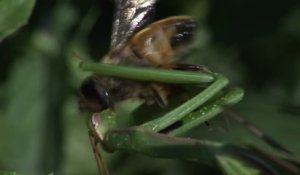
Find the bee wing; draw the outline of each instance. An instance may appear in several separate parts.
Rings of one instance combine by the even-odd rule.
[[[113,25],[113,29],[111,39],[111,50],[113,50],[117,51],[123,48],[124,45],[129,38],[138,30],[145,25],[145,24],[149,19],[154,9],[154,5],[157,0],[115,0],[116,8],[115,19]]]

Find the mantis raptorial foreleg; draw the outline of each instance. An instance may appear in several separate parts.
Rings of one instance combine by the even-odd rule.
[[[238,88],[227,88],[228,79],[219,74],[207,72],[170,70],[149,68],[138,68],[121,66],[98,64],[82,64],[81,67],[85,70],[92,71],[97,74],[104,76],[108,76],[127,79],[137,81],[174,84],[184,85],[185,84],[199,84],[204,83],[206,88],[201,90],[199,93],[181,105],[164,115],[140,125],[126,128],[119,128],[116,125],[118,119],[115,115],[115,112],[108,109],[93,115],[90,120],[93,125],[90,125],[91,135],[98,141],[92,140],[92,146],[95,147],[95,143],[100,142],[104,149],[111,151],[116,151],[120,150],[138,153],[156,157],[195,160],[201,163],[214,166],[225,160],[245,161],[255,166],[258,164],[272,174],[276,174],[277,170],[272,168],[274,163],[282,167],[287,171],[297,174],[298,170],[292,164],[273,156],[270,165],[268,161],[270,156],[263,155],[250,148],[226,143],[186,138],[175,137],[209,120],[224,111],[224,107],[233,105],[242,99],[244,93],[242,89]],[[98,164],[103,164],[98,154]],[[108,173],[106,169],[101,173]]]

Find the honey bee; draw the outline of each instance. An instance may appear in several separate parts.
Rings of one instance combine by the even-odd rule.
[[[144,25],[149,18],[148,15],[153,8],[153,4],[141,4],[136,5],[134,10],[136,13],[138,8],[144,8],[141,15],[139,13],[132,15],[131,21],[128,15],[124,17],[122,10],[127,12],[133,10],[128,7],[135,7],[127,4],[133,1],[122,1],[115,19],[114,28],[112,39],[111,49],[108,54],[104,56],[102,63],[109,64],[148,67],[156,67],[164,69],[197,69],[198,67],[193,65],[175,64],[186,52],[194,37],[197,26],[196,22],[191,16],[175,16],[157,21],[145,27]],[[162,107],[169,105],[167,99],[171,92],[170,87],[167,85],[152,83],[145,83],[115,78],[93,75],[84,81],[80,88],[80,99],[79,104],[81,109],[93,112],[99,112],[104,109],[113,108],[115,103],[130,98],[144,100],[149,105],[155,103]],[[123,21],[122,26],[120,21]]]

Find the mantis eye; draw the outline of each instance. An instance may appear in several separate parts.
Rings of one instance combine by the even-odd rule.
[[[105,88],[96,77],[90,77],[84,81],[81,85],[80,90],[80,96],[79,105],[81,110],[84,110],[92,112],[99,112],[108,108],[111,107],[110,97],[108,92]]]

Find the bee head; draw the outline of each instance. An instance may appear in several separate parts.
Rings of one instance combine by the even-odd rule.
[[[93,112],[99,112],[106,109],[110,108],[112,106],[111,103],[109,92],[107,90],[100,82],[96,77],[90,77],[83,81],[83,82],[80,87],[80,97],[79,104],[80,110],[84,111]]]

